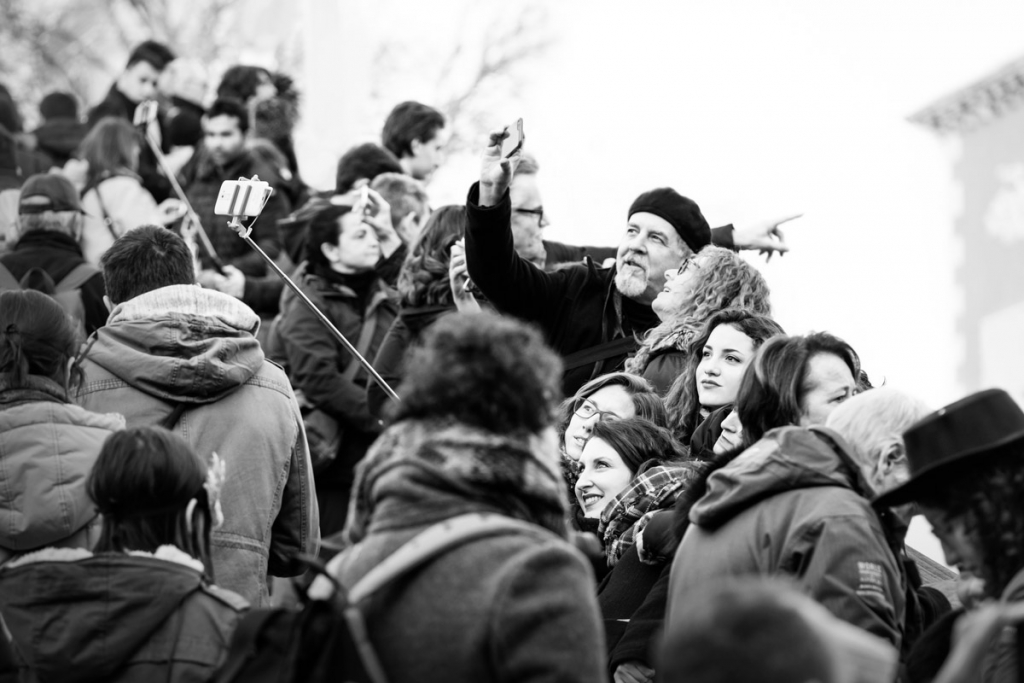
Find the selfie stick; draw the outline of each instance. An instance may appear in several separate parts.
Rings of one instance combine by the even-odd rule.
[[[165,175],[169,180],[175,192],[186,207],[188,219],[196,226],[197,233],[205,249],[219,272],[223,272],[224,263],[220,258],[202,225],[200,220],[161,151],[159,145],[147,129],[145,135],[146,139]]]
[[[399,402],[400,398],[392,388],[379,374],[373,367],[325,315],[288,276],[251,238],[252,222],[247,228],[242,224],[238,215],[233,215],[228,225],[239,234],[241,238],[265,260],[282,280],[291,288],[318,319],[359,363],[365,368],[371,377],[392,400]],[[244,207],[248,198],[249,188],[246,188],[246,196],[240,204]]]

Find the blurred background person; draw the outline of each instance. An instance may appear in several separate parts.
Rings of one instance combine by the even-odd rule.
[[[88,165],[85,187],[81,190],[82,206],[86,214],[81,243],[84,256],[89,263],[98,265],[102,256],[117,238],[129,230],[148,224],[169,225],[184,216],[185,204],[175,196],[164,200],[158,205],[141,181],[138,171],[142,147],[138,133],[126,120],[108,116],[96,124],[83,141],[80,148],[80,156]]]
[[[104,302],[105,286],[101,271],[85,261],[80,244],[85,219],[76,190],[62,174],[51,173],[29,177],[21,188],[17,223],[8,252],[0,256],[0,289],[37,289],[57,300],[84,337],[105,324],[109,312]]]
[[[62,167],[74,154],[86,135],[87,127],[80,120],[77,101],[72,94],[64,92],[53,92],[46,95],[39,104],[39,111],[43,122],[32,132],[38,150],[49,156],[51,166]]]
[[[153,40],[148,40],[136,46],[129,55],[125,68],[112,85],[104,99],[89,111],[87,124],[90,129],[106,117],[117,117],[133,123],[136,107],[143,102],[157,98],[157,87],[160,75],[167,65],[175,59],[175,55],[168,46]],[[155,155],[148,145],[144,144],[140,156],[138,170],[143,185],[158,203],[168,198],[172,192],[170,181],[161,173]],[[163,147],[165,137],[162,114],[142,134],[155,136],[158,147]]]
[[[386,119],[382,133],[382,145],[398,159],[403,172],[420,181],[427,182],[444,160],[443,149],[448,137],[445,118],[439,111],[424,104],[412,101],[406,101],[395,106]]]

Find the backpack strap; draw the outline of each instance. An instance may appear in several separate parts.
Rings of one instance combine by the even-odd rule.
[[[20,290],[21,286],[19,282],[7,267],[0,263],[0,290]]]
[[[469,513],[454,517],[431,526],[410,540],[372,569],[348,591],[348,599],[351,604],[357,605],[389,583],[454,548],[470,541],[491,536],[514,533],[536,535],[544,532],[537,526],[495,514]]]
[[[63,278],[55,286],[55,293],[59,293],[71,291],[78,289],[84,285],[84,284],[101,271],[85,261],[74,268]]]
[[[567,372],[571,370],[632,352],[637,348],[637,343],[634,337],[626,336],[609,341],[574,352],[564,357],[563,362],[564,371]]]
[[[89,183],[82,191],[80,195],[83,199],[90,190],[95,192],[102,216],[102,220],[113,237],[117,240],[118,236],[113,224],[114,222],[108,213],[105,207],[100,190],[100,185],[106,180],[114,177],[118,177],[119,174],[106,174],[101,177]]]
[[[356,350],[365,358],[373,339],[379,319],[378,311],[374,311],[364,322],[360,330],[356,345]],[[347,364],[343,373],[343,377],[351,382],[358,373],[362,366],[357,359],[353,356]]]

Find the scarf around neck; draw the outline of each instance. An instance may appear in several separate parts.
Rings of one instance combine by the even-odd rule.
[[[442,421],[405,420],[394,424],[381,435],[357,467],[351,514],[344,533],[345,544],[355,544],[371,533],[417,527],[438,522],[453,516],[470,512],[495,512],[541,526],[564,538],[567,534],[563,496],[563,481],[558,470],[556,453],[545,453],[539,439],[502,435],[458,423]]]

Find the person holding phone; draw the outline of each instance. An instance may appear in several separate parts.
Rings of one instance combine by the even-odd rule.
[[[501,148],[511,132],[506,129],[492,132],[483,155],[480,181],[471,187],[467,200],[468,220],[466,250],[469,277],[498,310],[538,324],[564,360],[563,393],[574,394],[587,380],[620,368],[635,347],[634,339],[660,323],[650,304],[666,284],[666,271],[679,269],[685,260],[712,242],[712,231],[696,203],[670,188],[660,188],[641,194],[629,209],[625,231],[618,247],[615,266],[600,269],[591,263],[574,265],[547,274],[516,255],[512,233],[512,206],[509,190],[524,149],[521,145],[504,155]],[[778,228],[780,221],[764,221],[752,232],[734,233],[732,226],[716,229],[717,241],[751,247],[760,245],[785,250]]]

